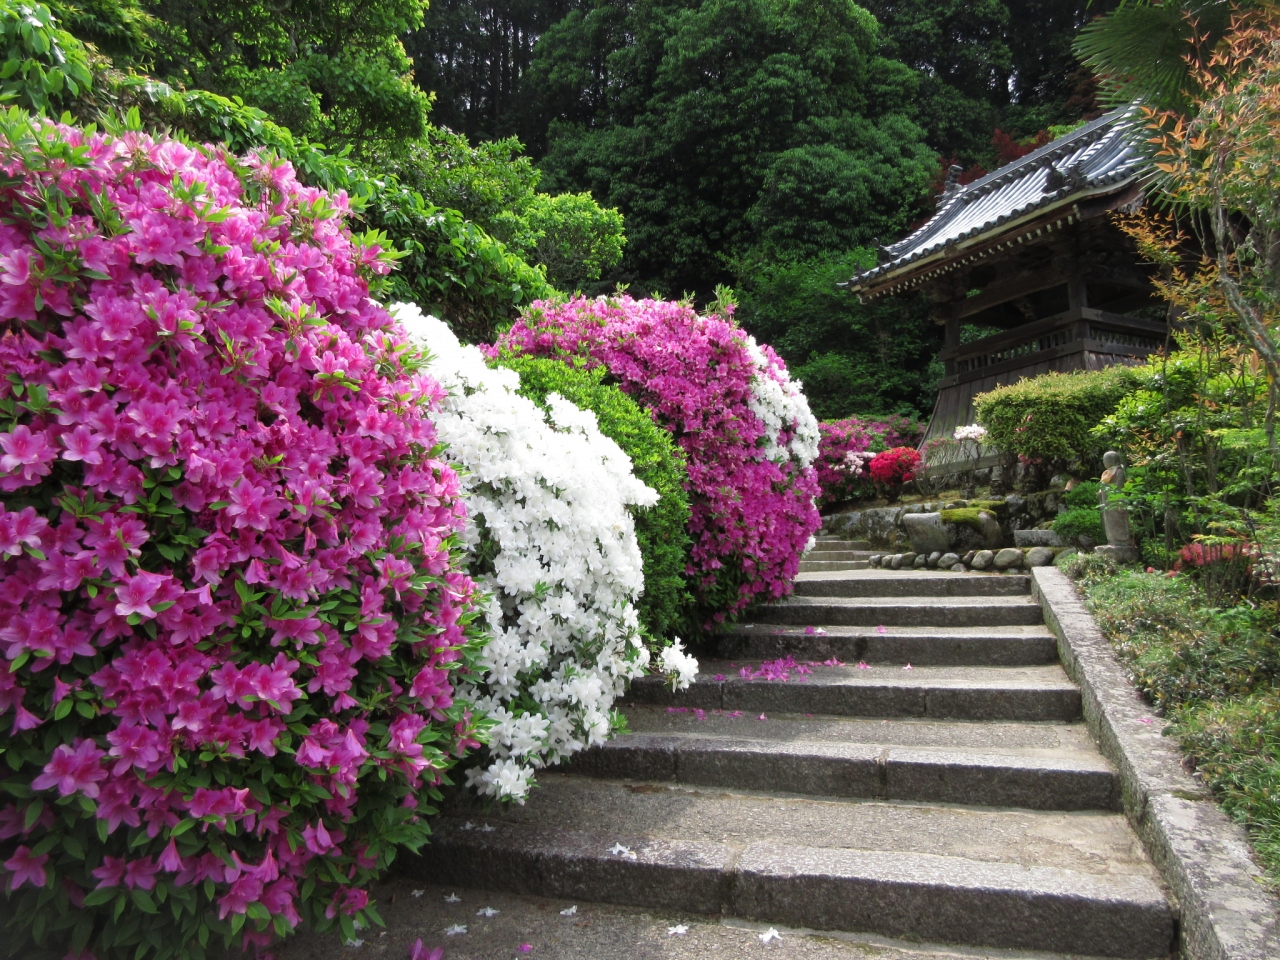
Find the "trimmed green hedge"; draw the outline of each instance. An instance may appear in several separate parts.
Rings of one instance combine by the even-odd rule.
[[[558,393],[579,407],[596,413],[601,432],[615,441],[632,460],[636,477],[657,491],[661,499],[654,507],[634,509],[636,532],[643,560],[645,589],[637,604],[643,628],[654,638],[665,638],[687,628],[686,617],[692,601],[685,579],[691,545],[688,529],[690,509],[685,486],[687,479],[682,453],[667,431],[655,424],[648,413],[617,387],[606,382],[606,368],[585,369],[557,359],[504,355],[495,362],[519,373],[521,381],[520,394],[544,406],[548,393]]]
[[[1142,384],[1142,374],[1133,367],[1113,366],[1102,370],[1047,374],[1022,380],[977,396],[973,400],[978,422],[989,430],[987,442],[1002,453],[1021,456],[1034,461],[1055,461],[1093,467],[1103,451],[1090,431],[1115,410],[1122,399]]]

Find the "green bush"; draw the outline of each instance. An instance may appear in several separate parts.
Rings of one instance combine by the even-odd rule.
[[[1274,881],[1280,881],[1280,710],[1280,620],[1274,605],[1217,607],[1190,577],[1116,570],[1097,560],[1082,568],[1086,596],[1095,617],[1125,663],[1140,690],[1170,722],[1170,728],[1227,811],[1248,828],[1259,857]]]
[[[1077,464],[1091,472],[1097,467],[1104,449],[1091,430],[1113,412],[1124,397],[1141,385],[1141,374],[1131,367],[1113,366],[1103,370],[1066,373],[1050,373],[1034,378],[1026,378],[975,397],[974,406],[979,423],[989,430],[987,442],[1001,453],[1020,456],[1033,461]]]
[[[1056,517],[1052,525],[1052,530],[1068,543],[1076,543],[1080,537],[1087,537],[1095,544],[1104,543],[1106,538],[1100,512],[1096,504],[1093,508],[1086,507],[1069,509]]]
[[[605,382],[606,368],[585,369],[554,359],[525,356],[503,356],[496,362],[519,373],[521,381],[520,393],[544,407],[547,395],[554,392],[596,415],[602,433],[614,440],[632,460],[636,476],[659,493],[660,499],[656,506],[634,509],[636,532],[644,564],[645,591],[637,604],[643,628],[655,639],[668,637],[686,627],[686,613],[692,601],[684,578],[691,546],[688,530],[690,509],[685,486],[687,479],[682,453],[667,431],[655,424],[649,414],[616,386]]]
[[[30,110],[48,112],[62,104],[68,98],[75,97],[88,90],[92,81],[86,49],[82,43],[60,27],[57,19],[46,5],[21,3],[5,0],[0,6],[0,40],[4,53],[3,68],[0,72],[0,102],[14,102]]]

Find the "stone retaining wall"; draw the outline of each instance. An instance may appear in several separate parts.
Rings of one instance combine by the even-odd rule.
[[[901,552],[912,549],[911,538],[903,522],[905,516],[930,513],[949,514],[955,511],[956,526],[975,529],[971,542],[965,540],[965,532],[957,529],[955,538],[947,547],[961,555],[971,549],[996,549],[1015,545],[1014,531],[1035,528],[1053,520],[1062,505],[1064,493],[1058,489],[1027,495],[1013,495],[997,500],[956,500],[848,510],[830,514],[823,518],[822,534],[852,540],[867,540],[873,549]],[[989,512],[999,529],[999,538],[987,537],[980,529],[981,519],[967,515],[970,511]]]

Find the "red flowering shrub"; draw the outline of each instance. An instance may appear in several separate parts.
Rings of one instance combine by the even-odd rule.
[[[870,462],[868,469],[873,481],[886,492],[888,499],[895,499],[901,486],[914,478],[914,472],[921,464],[921,455],[912,447],[896,447],[877,454]]]
[[[536,303],[501,339],[493,350],[549,356],[578,355],[605,366],[617,383],[671,433],[685,454],[689,480],[691,552],[690,575],[701,618],[720,621],[743,610],[754,598],[778,598],[790,592],[803,550],[821,522],[813,501],[818,489],[811,463],[817,455],[818,431],[805,399],[780,358],[723,316],[700,316],[692,308],[671,302],[623,297]]]
[[[0,371],[0,649],[0,729],[7,778],[0,785],[0,857],[11,916],[5,935],[10,953],[22,957],[203,957],[218,941],[257,949],[305,919],[319,929],[337,925],[346,936],[378,919],[363,888],[393,857],[397,846],[422,844],[437,783],[475,736],[473,720],[451,697],[451,672],[476,654],[472,584],[458,568],[464,511],[454,473],[439,461],[430,411],[443,395],[436,381],[413,369],[389,315],[369,298],[369,283],[392,265],[375,237],[353,238],[342,224],[347,198],[301,187],[287,164],[128,133],[109,137],[14,114],[0,120]]]

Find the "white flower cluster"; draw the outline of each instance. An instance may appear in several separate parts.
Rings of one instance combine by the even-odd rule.
[[[810,466],[818,456],[820,439],[818,423],[811,411],[800,381],[792,380],[785,366],[771,362],[752,336],[744,334],[746,349],[757,370],[752,380],[750,408],[766,425],[764,454],[767,459],[782,462],[793,458],[802,469]],[[779,436],[784,430],[793,433],[786,447],[778,443]]]
[[[535,770],[605,740],[611,731],[610,709],[627,681],[643,673],[650,656],[640,637],[635,601],[643,589],[643,567],[628,505],[650,506],[659,496],[634,476],[631,461],[614,442],[600,433],[595,416],[553,393],[548,398],[549,414],[517,393],[519,378],[513,370],[490,368],[478,348],[462,345],[444,323],[407,303],[390,308],[412,339],[425,347],[432,358],[428,370],[449,392],[449,400],[433,419],[449,460],[459,467],[468,508],[467,540],[473,576],[492,596],[487,618],[492,636],[481,661],[485,673],[460,686],[459,693],[495,720],[488,766],[468,772],[468,783],[484,794],[523,800]],[[662,665],[679,681],[697,669],[678,648],[662,651]]]
[[[958,441],[974,441],[980,443],[984,440],[988,432],[986,428],[977,424],[955,427],[954,435],[954,439]]]

